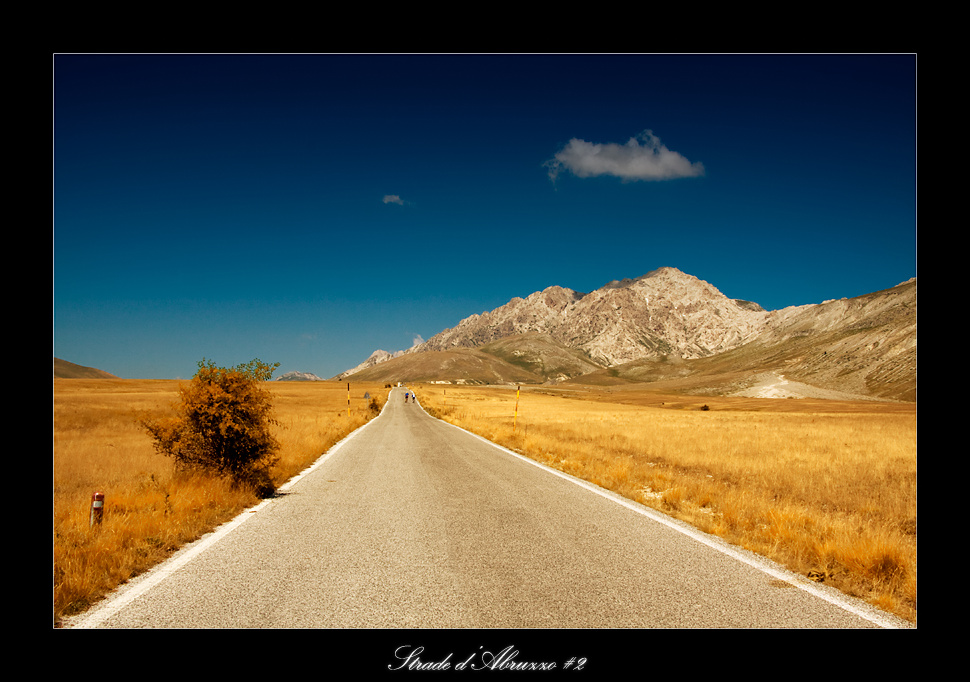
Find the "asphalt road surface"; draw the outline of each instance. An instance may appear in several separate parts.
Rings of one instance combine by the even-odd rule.
[[[394,389],[382,414],[337,446],[272,500],[268,500],[173,556],[166,564],[128,584],[87,613],[65,623],[74,628],[236,628],[527,629],[552,628],[889,628],[909,625],[629,501],[539,465],[427,415],[419,405],[403,402],[403,389]]]

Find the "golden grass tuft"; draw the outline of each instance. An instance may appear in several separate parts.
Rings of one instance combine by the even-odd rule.
[[[254,494],[213,476],[175,472],[171,460],[155,452],[151,438],[140,425],[142,418],[168,415],[178,397],[178,382],[89,379],[54,380],[53,423],[53,586],[54,622],[85,609],[116,587],[163,560],[178,548],[198,538],[257,502]],[[349,416],[347,385],[330,382],[267,382],[263,385],[273,394],[273,416],[281,423],[273,430],[281,445],[280,460],[273,472],[274,482],[281,484],[311,464],[331,446],[376,415],[388,392],[377,384],[352,384]],[[105,510],[100,525],[90,526],[91,496],[96,490],[105,494]],[[375,405],[363,397],[369,391]]]
[[[776,561],[801,574],[820,580],[906,619],[916,621],[916,405],[895,403],[703,398],[700,402],[684,396],[660,396],[645,390],[567,389],[523,389],[513,430],[515,391],[496,387],[428,386],[421,388],[422,404],[437,416],[548,465],[611,490]]]

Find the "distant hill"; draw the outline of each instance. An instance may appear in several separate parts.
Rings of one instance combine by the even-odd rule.
[[[415,354],[400,355],[352,374],[355,381],[432,382],[444,380],[450,383],[469,384],[542,383],[543,378],[528,369],[513,365],[480,349],[468,348],[458,348],[444,351],[427,351]]]
[[[100,370],[75,364],[55,357],[54,360],[54,378],[98,378],[117,379],[118,377],[107,372]]]
[[[638,278],[611,282],[588,295],[555,286],[512,301],[490,312],[473,315],[419,345],[397,353],[376,352],[361,365],[337,377],[383,381],[430,381],[480,384],[568,382],[594,384],[661,383],[671,390],[741,395],[757,381],[795,381],[830,392],[871,398],[916,401],[916,278],[887,290],[853,298],[767,311],[755,303],[727,298],[710,284],[673,268],[662,268]]]
[[[322,381],[323,379],[311,373],[292,371],[283,374],[275,379],[277,381]]]
[[[367,359],[358,365],[335,376],[333,379],[340,380],[359,373],[370,368],[404,354],[404,350],[393,353],[378,349],[374,351]]]

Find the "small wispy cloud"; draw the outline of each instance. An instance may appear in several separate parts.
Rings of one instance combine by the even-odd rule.
[[[403,199],[398,195],[385,195],[382,200],[384,204],[393,204],[404,205],[405,203]]]
[[[681,154],[667,148],[651,130],[646,130],[624,144],[614,143],[593,143],[574,138],[545,165],[549,170],[549,176],[554,182],[561,172],[568,171],[581,178],[605,175],[617,177],[625,181],[653,181],[703,176],[705,172],[704,166],[699,162],[692,163]]]
[[[417,346],[425,342],[421,335],[417,334],[418,335],[415,335],[413,339],[412,346]]]

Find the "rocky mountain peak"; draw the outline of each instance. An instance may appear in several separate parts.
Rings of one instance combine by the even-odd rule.
[[[454,328],[445,330],[407,352],[472,348],[509,336],[534,333],[546,334],[565,346],[581,350],[596,362],[609,366],[653,355],[687,358],[703,357],[735,347],[760,330],[764,323],[764,311],[741,305],[725,296],[710,284],[672,267],[663,267],[637,278],[612,281],[586,295],[561,286],[552,286],[523,298],[514,298],[500,308],[465,318]]]

